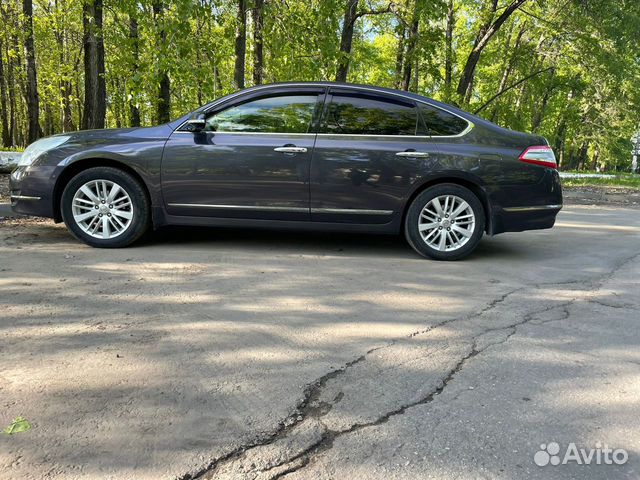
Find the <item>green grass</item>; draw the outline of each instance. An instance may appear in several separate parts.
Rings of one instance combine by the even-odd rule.
[[[625,173],[623,174],[617,174],[611,178],[566,178],[562,179],[563,186],[571,187],[586,186],[607,186],[622,187],[640,189],[640,174],[633,174]],[[590,172],[570,172],[573,173],[592,173]]]
[[[23,152],[25,148],[21,147],[4,147],[0,146],[0,152]]]

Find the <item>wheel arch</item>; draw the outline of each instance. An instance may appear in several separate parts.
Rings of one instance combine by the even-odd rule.
[[[443,184],[455,184],[466,188],[476,195],[482,204],[485,216],[485,232],[491,235],[492,227],[492,222],[491,207],[488,196],[486,192],[479,182],[471,179],[453,175],[444,175],[442,176],[434,177],[427,179],[412,191],[404,205],[401,221],[401,228],[404,228],[405,221],[409,208],[416,197],[425,190],[433,186]]]
[[[61,201],[63,192],[66,186],[75,176],[83,171],[96,167],[110,167],[119,169],[129,174],[137,180],[143,188],[150,205],[152,204],[150,192],[148,187],[141,174],[130,166],[116,160],[104,158],[86,158],[74,162],[68,165],[60,174],[55,184],[53,192],[53,206],[54,222],[62,222]]]

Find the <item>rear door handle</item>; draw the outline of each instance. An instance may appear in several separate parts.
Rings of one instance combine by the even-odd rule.
[[[274,151],[278,152],[289,153],[305,153],[307,152],[307,148],[303,147],[289,146],[284,146],[282,147],[278,147],[274,148]]]
[[[421,158],[425,158],[429,157],[429,153],[427,152],[411,151],[401,151],[403,152],[398,152],[397,151],[396,156],[402,157]]]

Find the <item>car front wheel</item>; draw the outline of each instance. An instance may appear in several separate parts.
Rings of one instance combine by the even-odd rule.
[[[485,226],[485,218],[483,206],[477,196],[467,188],[454,184],[440,184],[429,188],[419,194],[410,205],[405,221],[405,234],[408,242],[418,253],[424,256],[439,260],[458,260],[470,254],[477,246],[483,234]]]
[[[133,176],[126,172],[112,167],[95,167],[83,171],[71,179],[63,191],[61,202],[62,217],[71,233],[77,238],[90,246],[104,248],[115,248],[127,246],[142,236],[150,224],[149,202],[143,187]]]

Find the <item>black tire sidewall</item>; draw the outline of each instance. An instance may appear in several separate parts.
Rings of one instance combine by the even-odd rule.
[[[117,248],[126,246],[134,242],[144,234],[150,224],[149,202],[145,191],[141,184],[130,174],[114,167],[94,167],[81,172],[71,179],[64,189],[61,199],[61,209],[62,217],[69,231],[77,238],[90,246],[102,248]],[[130,197],[133,204],[134,214],[132,222],[124,233],[111,239],[102,239],[93,237],[85,233],[75,221],[72,212],[72,203],[74,195],[80,187],[90,181],[100,179],[108,180],[116,183],[122,187]]]
[[[468,256],[477,246],[484,233],[485,225],[485,215],[483,206],[480,200],[471,190],[456,184],[440,184],[428,188],[419,194],[412,202],[407,212],[405,220],[405,237],[414,250],[423,256],[437,260],[457,260]],[[470,239],[464,246],[457,250],[449,252],[443,252],[432,248],[426,244],[420,235],[418,228],[418,220],[424,206],[434,198],[443,195],[455,195],[466,201],[472,209],[476,219],[474,231]]]

